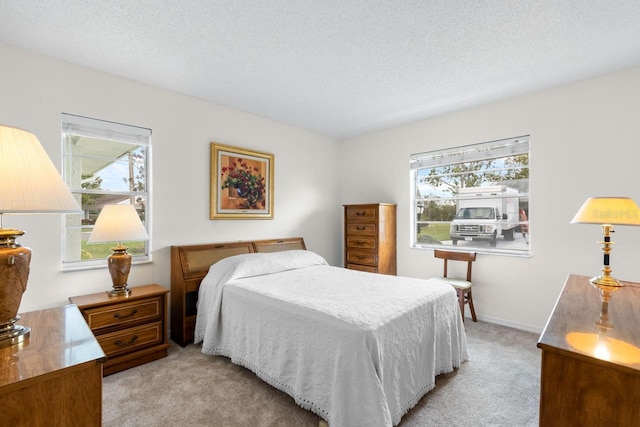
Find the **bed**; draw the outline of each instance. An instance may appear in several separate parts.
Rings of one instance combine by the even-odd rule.
[[[222,355],[251,370],[264,381],[293,397],[297,404],[317,414],[333,427],[350,426],[393,426],[434,386],[437,375],[451,371],[467,359],[466,338],[455,291],[450,286],[434,281],[382,275],[329,266],[323,258],[306,248],[302,238],[172,247],[172,293],[197,290],[197,307],[192,335],[205,354]],[[182,278],[174,277],[174,272],[181,272]],[[182,286],[188,280],[192,281],[189,287]]]

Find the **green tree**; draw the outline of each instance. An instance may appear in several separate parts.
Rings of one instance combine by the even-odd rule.
[[[81,189],[97,190],[101,190],[101,185],[103,180],[100,176],[90,175],[82,175]],[[91,206],[95,205],[96,200],[102,195],[98,194],[90,194],[82,193],[82,206]]]
[[[482,186],[485,182],[496,183],[511,180],[521,179],[529,177],[528,162],[529,158],[528,154],[504,157],[504,168],[497,168],[495,159],[454,164],[430,169],[428,174],[420,178],[420,183],[425,183],[434,188],[445,188],[454,195],[462,188]]]
[[[506,157],[505,161],[505,165],[508,169],[501,179],[505,180],[510,180],[525,179],[529,178],[529,154],[523,154],[521,155]]]
[[[145,192],[145,167],[144,156],[141,152],[131,151],[125,155],[129,165],[129,176],[123,178],[124,182],[128,183],[130,192]],[[145,220],[146,211],[145,200],[139,196],[131,196],[131,204],[138,207],[137,211],[142,221]]]
[[[432,187],[439,188],[444,187],[453,194],[457,193],[460,188],[480,186],[484,182],[494,180],[495,172],[493,166],[495,160],[486,160],[455,164],[431,169],[428,174],[420,179],[420,183],[425,183]]]
[[[145,191],[144,181],[145,183],[145,171],[144,156],[140,153],[130,152],[126,155],[129,165],[129,176],[123,178],[124,182],[129,184],[129,188],[131,192]]]

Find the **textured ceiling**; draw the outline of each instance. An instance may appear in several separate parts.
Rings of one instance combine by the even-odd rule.
[[[527,1],[503,0],[193,0],[189,1],[113,0],[106,1],[62,0],[23,1],[0,0],[0,41],[75,63],[255,114],[338,138],[344,138],[524,93],[640,65],[640,0],[549,0]]]

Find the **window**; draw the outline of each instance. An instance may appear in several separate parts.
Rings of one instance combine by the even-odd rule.
[[[529,136],[514,138],[411,155],[410,162],[411,169],[412,205],[411,221],[412,227],[412,246],[422,248],[440,248],[444,245],[463,250],[468,249],[480,252],[530,256],[529,209]]]
[[[149,203],[149,180],[148,167],[151,130],[143,128],[87,118],[68,114],[62,114],[63,174],[65,181],[81,205],[83,214],[66,214],[63,229],[63,269],[71,269],[80,267],[105,266],[104,260],[111,253],[110,248],[118,243],[94,244],[86,243],[98,215],[105,204],[134,204],[148,231],[150,218]],[[128,247],[134,262],[149,260],[149,242],[127,242]]]

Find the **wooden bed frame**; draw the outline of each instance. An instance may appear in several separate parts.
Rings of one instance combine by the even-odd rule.
[[[203,244],[171,247],[171,338],[183,347],[193,342],[196,316],[196,305],[200,283],[207,273],[211,265],[224,258],[241,254],[275,252],[290,250],[307,250],[302,237],[280,239]]]

